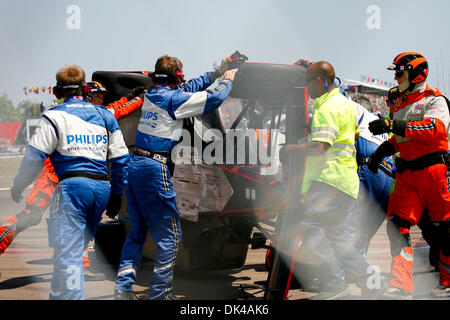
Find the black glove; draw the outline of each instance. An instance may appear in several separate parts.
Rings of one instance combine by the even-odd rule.
[[[137,86],[139,87],[135,87],[132,91],[127,97],[127,98],[129,101],[142,94],[143,93],[145,93],[147,88],[143,86]]]
[[[385,157],[395,154],[395,150],[393,145],[388,141],[385,141],[379,146],[375,152],[371,154],[368,160],[368,166],[369,170],[375,174],[378,172],[379,165]]]
[[[372,134],[377,135],[391,132],[393,127],[393,120],[391,120],[380,115],[378,115],[380,119],[372,121],[369,124],[369,129]]]
[[[226,58],[228,69],[226,70],[238,68],[241,64],[248,60],[248,57],[244,55],[237,51],[234,52],[234,53]]]
[[[401,93],[399,89],[399,86],[396,86],[392,88],[388,91],[388,100],[393,104],[395,104],[397,100],[401,95]]]
[[[18,188],[13,184],[10,189],[11,198],[17,203],[21,202],[22,198],[22,195],[23,189],[20,189]]]
[[[106,209],[106,214],[109,218],[114,219],[118,214],[120,210],[122,202],[122,194],[117,194],[111,193],[110,196]]]
[[[232,69],[239,68],[239,66],[243,63],[248,60],[248,57],[244,55],[237,51],[236,50],[233,54],[223,59],[221,65],[215,70],[211,72],[211,76],[213,81],[214,81],[219,77],[226,71]]]
[[[394,134],[399,135],[404,137],[406,133],[407,120],[391,120],[380,115],[379,116],[380,119],[372,121],[369,124],[369,129],[372,134],[377,135],[385,133],[393,132]]]

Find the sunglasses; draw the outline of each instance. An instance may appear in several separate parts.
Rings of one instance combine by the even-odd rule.
[[[395,77],[399,78],[403,76],[404,72],[405,71],[396,71],[395,73]]]

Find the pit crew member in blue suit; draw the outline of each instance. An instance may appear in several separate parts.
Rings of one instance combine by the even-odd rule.
[[[47,220],[49,245],[54,248],[53,261],[54,265],[49,298],[71,300],[84,299],[83,251],[89,240],[94,236],[99,222],[105,209],[118,211],[118,201],[125,188],[127,181],[129,154],[116,119],[109,111],[102,107],[96,106],[83,100],[82,92],[85,81],[85,73],[78,65],[68,65],[59,70],[56,75],[57,85],[53,90],[57,98],[65,98],[63,103],[48,110],[42,115],[39,125],[30,141],[18,173],[11,188],[12,199],[19,199],[22,192],[36,177],[43,167],[43,160],[49,157],[59,178],[59,182],[53,194],[50,209],[50,216]],[[111,165],[110,178],[108,174],[108,165]]]
[[[178,58],[165,55],[156,60],[154,72],[151,76],[155,87],[147,91],[142,108],[142,113],[136,135],[135,146],[130,160],[129,173],[129,182],[126,193],[131,227],[123,248],[116,281],[114,298],[118,300],[138,300],[132,289],[136,279],[136,271],[140,264],[144,242],[149,231],[157,246],[153,272],[148,299],[157,300],[170,299],[174,298],[172,281],[176,257],[181,239],[180,214],[176,204],[175,193],[172,183],[173,164],[171,160],[171,151],[179,142],[182,133],[183,119],[207,113],[219,107],[231,91],[236,69],[228,69],[225,58],[217,71],[207,73],[184,83],[183,65]],[[217,87],[211,90],[207,89],[221,74],[224,74]]]

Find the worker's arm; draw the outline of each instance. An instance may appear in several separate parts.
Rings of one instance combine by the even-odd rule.
[[[116,101],[109,104],[106,108],[113,113],[114,117],[118,120],[120,120],[126,117],[141,107],[142,107],[143,103],[143,95],[141,96],[135,97],[135,98],[129,101],[126,97],[122,97],[122,98]]]
[[[320,156],[325,154],[330,146],[328,143],[315,141],[311,141],[303,144],[292,144],[284,145],[280,150],[280,159],[282,163],[287,161],[287,157],[290,155],[305,156]]]
[[[397,119],[392,120],[382,117],[369,123],[369,129],[374,135],[392,132],[394,135],[404,137],[410,140],[414,140],[418,142],[428,143],[439,140],[447,136],[447,128],[450,121],[450,117],[448,107],[444,97],[439,96],[434,98],[433,99],[426,108],[423,120],[419,121],[412,121]],[[395,147],[395,136],[390,140]]]

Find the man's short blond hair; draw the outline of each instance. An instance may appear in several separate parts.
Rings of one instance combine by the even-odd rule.
[[[76,65],[66,65],[57,72],[56,77],[56,78],[58,85],[80,84],[84,84],[85,82],[85,74],[84,70],[80,67]]]
[[[77,85],[81,85],[85,84],[85,74],[84,70],[80,67],[76,65],[66,65],[57,72],[56,75],[57,86]],[[82,94],[82,88],[80,87],[75,89],[62,89],[62,94],[66,96],[76,94]]]

